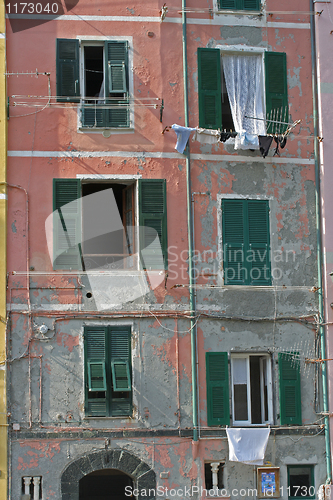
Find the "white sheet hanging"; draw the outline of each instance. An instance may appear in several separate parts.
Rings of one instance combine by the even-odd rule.
[[[265,119],[264,112],[262,70],[262,55],[230,55],[226,54],[222,56],[223,68],[231,111],[234,124],[237,135],[235,139],[235,149],[259,149],[258,135],[266,135],[265,122],[261,120],[253,120],[244,116]]]
[[[270,432],[270,428],[227,428],[226,430],[228,439],[229,449],[229,460],[252,465],[263,465],[264,458]]]

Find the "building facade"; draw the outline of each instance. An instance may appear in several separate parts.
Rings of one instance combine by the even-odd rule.
[[[250,0],[173,1],[163,6],[154,0],[126,5],[120,2],[81,0],[61,6],[53,2],[28,14],[11,6],[7,28],[9,119],[8,148],[8,370],[10,498],[75,500],[138,497],[240,498],[269,496],[313,498],[328,476],[322,373],[320,355],[316,217],[316,196],[311,69],[310,12],[303,12],[302,2],[281,2]]]
[[[1,234],[0,243],[0,280],[1,284],[0,327],[0,469],[1,473],[0,478],[0,495],[3,499],[7,497],[7,484],[8,480],[7,467],[7,407],[6,384],[6,301],[6,235],[7,231],[6,214],[7,209],[6,166],[7,156],[6,152],[7,134],[7,119],[6,78],[5,74],[6,70],[5,25],[5,9],[2,5],[0,12],[0,95],[0,198],[0,230]]]

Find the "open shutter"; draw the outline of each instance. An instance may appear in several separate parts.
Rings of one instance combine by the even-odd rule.
[[[209,426],[228,425],[230,421],[229,402],[229,388],[228,365],[228,353],[224,352],[206,352],[206,372],[207,394],[207,422]]]
[[[247,249],[246,232],[245,207],[244,207],[246,200],[230,200],[222,199],[222,222],[224,269],[224,280],[225,284],[245,284],[248,277],[248,272],[246,266],[247,263],[245,258]]]
[[[248,200],[247,204],[248,212],[249,247],[247,258],[249,266],[249,283],[259,285],[271,285],[270,255],[269,236],[269,206],[268,201],[262,200]]]
[[[221,129],[222,125],[222,105],[221,82],[221,57],[219,49],[198,48],[198,86],[199,108],[199,126],[203,128],[212,129]]]
[[[265,75],[266,97],[266,118],[278,121],[288,122],[288,102],[287,79],[287,73],[286,54],[277,52],[265,52]],[[288,127],[285,125],[271,124],[267,121],[267,133],[281,133]]]
[[[111,398],[111,416],[131,415],[132,407],[131,364],[131,331],[130,327],[109,327],[110,335],[110,364],[112,376],[112,390],[113,392]]]
[[[166,193],[166,179],[139,179],[139,215],[140,237],[140,257],[142,265],[144,269],[167,269],[167,216]],[[159,242],[156,237],[156,232],[159,238]]]
[[[128,91],[128,41],[111,41],[105,43],[106,67],[106,85],[108,101],[109,106],[106,110],[106,126],[111,127],[129,127],[129,114]]]
[[[88,416],[107,416],[107,380],[106,369],[107,347],[106,343],[107,327],[86,327],[84,333],[85,372],[86,383],[85,384],[85,411]]]
[[[80,181],[76,179],[54,179],[53,190],[53,269],[82,269],[81,250],[81,204]]]
[[[301,406],[301,394],[300,371],[300,363],[297,357],[298,353],[290,354],[279,353],[279,366],[280,388],[280,417],[282,425],[289,424],[302,425]]]
[[[79,102],[80,93],[79,68],[79,41],[71,39],[57,39],[56,66],[56,77],[57,101],[64,102]]]
[[[111,366],[113,385],[113,391],[116,392],[131,391],[131,387],[130,374],[129,364],[127,360],[116,360],[112,359],[111,362]]]

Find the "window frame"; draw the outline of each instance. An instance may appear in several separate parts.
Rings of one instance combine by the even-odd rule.
[[[78,45],[78,62],[78,84],[79,92],[74,96],[67,98],[58,95],[57,100],[61,102],[78,102],[77,125],[78,132],[100,133],[109,134],[112,130],[112,134],[127,133],[133,133],[134,129],[134,104],[133,100],[134,92],[133,63],[133,36],[83,36],[79,35],[74,38],[57,38],[57,45],[59,40],[77,41]],[[105,64],[106,57],[105,54],[105,44],[112,41],[117,42],[127,42],[127,61],[128,101],[128,126],[124,127],[120,126],[108,126],[104,124],[101,126],[88,126],[83,124],[82,119],[82,108],[85,95],[84,60],[84,48],[88,46],[103,46],[103,66],[104,80],[108,69]],[[56,56],[57,70],[57,91],[60,85],[59,81],[60,77],[58,51]],[[104,97],[106,94],[106,90],[104,87]]]
[[[166,179],[144,179],[140,176],[132,176],[128,175],[120,176],[93,176],[77,175],[75,179],[63,178],[53,178],[53,213],[57,212],[58,202],[61,195],[59,188],[63,182],[72,185],[77,197],[69,200],[77,202],[78,211],[68,216],[75,221],[73,233],[75,233],[75,240],[78,245],[79,254],[75,248],[66,248],[63,252],[59,252],[58,243],[61,239],[57,237],[58,218],[53,217],[53,249],[52,264],[54,270],[66,269],[82,271],[82,259],[84,255],[82,251],[83,219],[83,210],[81,201],[82,195],[82,184],[97,183],[134,185],[134,204],[133,204],[135,227],[141,229],[134,232],[134,248],[133,257],[137,256],[134,271],[141,271],[168,270],[168,235],[167,206],[167,190]],[[156,228],[160,235],[160,242],[163,259],[163,266],[160,265],[160,252],[155,252],[153,247],[149,246],[149,253],[145,251],[145,241],[150,246],[149,231],[144,229],[150,227]],[[66,257],[66,255],[76,259],[76,264],[57,263],[56,260],[61,256]],[[133,266],[129,269],[120,269],[119,272],[133,272]],[[61,235],[67,237],[67,231],[62,230]],[[60,204],[59,211],[61,217],[61,207],[67,204]],[[155,254],[158,261],[153,262]],[[149,201],[145,204],[145,195]],[[63,196],[68,197],[67,190]],[[151,266],[147,267],[147,259]],[[150,236],[155,237],[156,233]]]
[[[223,54],[230,55],[256,55],[261,56],[261,62],[262,66],[261,79],[264,115],[267,117],[267,113],[272,113],[274,100],[280,100],[286,111],[288,109],[288,93],[287,70],[288,72],[286,53],[282,52],[268,51],[267,47],[261,47],[238,45],[221,45],[219,44],[212,48],[202,47],[198,47],[197,52],[198,78],[198,101],[199,127],[210,129],[224,129],[223,123],[222,104],[222,92],[221,88],[223,76],[223,67],[222,60]],[[216,74],[221,73],[217,81],[212,78],[211,81],[216,83],[216,88],[214,90],[206,89],[201,83],[202,78],[201,73],[201,67],[203,64],[203,55],[204,51],[210,51],[212,56],[214,51],[219,51],[220,58],[216,62],[219,68]],[[213,127],[206,121],[204,100],[206,93],[214,93],[218,96],[221,95],[221,99],[215,100],[216,118],[216,122]],[[274,84],[276,81],[276,74],[272,73],[271,77],[267,67],[274,68],[279,67],[278,74],[282,76],[276,88]],[[276,124],[274,132],[280,133],[287,127]],[[266,133],[272,133],[272,126],[268,122]],[[279,94],[276,90],[280,90],[279,85],[284,88]],[[237,136],[237,132],[233,131],[232,134]],[[203,74],[207,74],[207,70]],[[221,126],[219,123],[220,118]]]
[[[287,465],[287,475],[288,485],[287,489],[288,495],[288,500],[300,498],[307,500],[314,499],[316,496],[315,480],[314,469],[314,465],[312,464],[308,464],[304,463],[306,464],[291,464]],[[291,490],[290,481],[290,469],[292,469],[293,468],[297,468],[299,469],[306,468],[310,469],[310,483],[309,490],[312,486],[314,490],[314,495],[312,496],[306,495],[308,496],[294,496],[290,495]]]
[[[220,232],[218,258],[222,264],[220,273],[221,273],[221,280],[224,285],[231,286],[272,286],[272,269],[271,265],[272,259],[272,251],[271,238],[272,232],[271,228],[270,205],[270,198],[264,197],[257,197],[233,195],[218,195],[217,199],[219,203],[218,208],[218,231]],[[225,241],[224,235],[225,231],[225,215],[222,207],[223,203],[228,201],[257,202],[265,202],[267,207],[266,221],[267,225],[267,240],[266,244],[268,249],[267,257],[269,266],[269,274],[270,278],[261,282],[251,278],[251,265],[252,261],[242,261],[242,265],[247,269],[247,279],[243,282],[237,282],[233,279],[227,278],[225,270],[226,268],[226,252],[228,252],[227,246],[229,243]],[[247,242],[247,247],[244,246],[244,255],[251,250],[251,243],[249,239]],[[244,228],[243,237],[248,228],[248,217],[244,222]],[[245,206],[246,211],[249,209]]]
[[[273,424],[273,393],[272,370],[272,356],[268,353],[235,353],[231,352],[230,357],[230,369],[231,391],[232,426],[251,427],[256,427],[263,425]],[[262,361],[265,357],[266,361],[267,392],[268,420],[266,421],[262,418],[262,423],[251,423],[251,388],[250,365],[250,357],[253,356],[260,357],[260,376],[261,394],[260,398],[261,404],[261,409],[262,417],[264,414],[264,406],[263,377]],[[247,378],[247,399],[248,419],[243,421],[243,420],[235,420],[235,404],[234,383],[233,360],[246,358]]]
[[[83,344],[84,360],[83,367],[84,395],[84,406],[85,418],[131,418],[133,415],[133,397],[134,393],[133,388],[133,361],[132,336],[132,325],[127,324],[121,325],[92,325],[86,324],[83,329]],[[127,331],[128,339],[128,356],[126,359],[128,363],[130,380],[131,384],[130,391],[120,391],[130,395],[126,398],[121,399],[129,405],[129,411],[123,414],[116,413],[115,409],[118,398],[112,397],[112,392],[115,392],[113,387],[113,375],[111,367],[113,358],[111,350],[111,343],[112,335],[122,331]],[[104,361],[106,377],[106,391],[92,391],[89,387],[89,369],[88,344],[87,340],[88,330],[97,332],[103,330],[105,337],[105,352]],[[105,415],[98,415],[89,410],[89,403],[101,402],[105,399]],[[105,398],[88,397],[91,392],[96,393],[105,392]],[[125,357],[121,360],[125,363]]]

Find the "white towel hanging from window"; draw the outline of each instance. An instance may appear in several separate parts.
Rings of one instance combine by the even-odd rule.
[[[229,449],[229,460],[240,462],[252,465],[263,465],[264,458],[270,432],[270,428],[227,428],[226,430],[228,439]]]
[[[258,135],[265,135],[266,133],[264,121],[245,118],[245,116],[254,117],[264,119],[264,115],[262,71],[262,55],[226,55],[222,55],[223,68],[231,111],[234,124],[237,135],[235,139],[235,149],[259,149]]]

